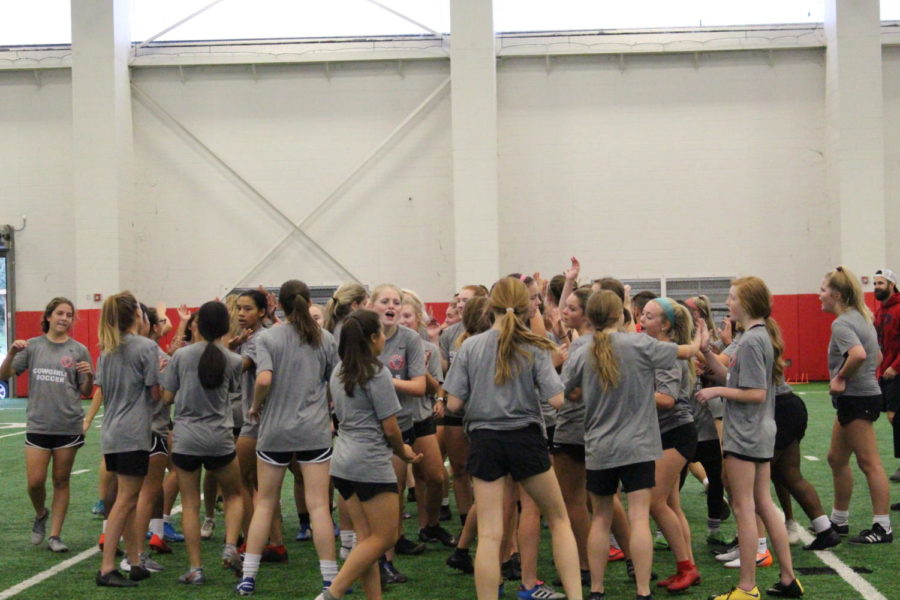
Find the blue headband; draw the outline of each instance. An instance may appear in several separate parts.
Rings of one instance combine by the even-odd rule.
[[[675,324],[675,313],[674,308],[671,301],[667,298],[663,297],[653,299],[656,303],[660,305],[664,312],[669,323],[674,326]]]

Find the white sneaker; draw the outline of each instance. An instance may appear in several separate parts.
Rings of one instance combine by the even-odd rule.
[[[786,521],[785,524],[788,536],[788,540],[790,545],[796,545],[801,543],[800,532],[800,526],[796,521],[791,519]]]
[[[352,548],[348,548],[342,545],[341,545],[339,549],[339,556],[341,561],[346,561],[352,550]]]
[[[715,557],[716,560],[720,562],[729,562],[739,558],[739,548],[740,547],[736,546],[731,549],[723,553],[717,554]]]
[[[213,535],[215,528],[215,520],[209,517],[205,518],[200,530],[201,539],[206,540],[211,539]]]
[[[756,558],[756,567],[770,567],[773,563],[773,558],[770,551],[766,550],[764,554],[757,553]],[[740,568],[740,558],[738,557],[731,561],[725,563],[723,566],[727,568]]]

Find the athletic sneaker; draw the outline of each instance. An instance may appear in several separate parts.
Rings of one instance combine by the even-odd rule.
[[[216,523],[213,518],[206,517],[201,527],[200,532],[201,539],[206,540],[211,539],[214,533]]]
[[[899,468],[888,478],[893,482],[900,482],[900,468]]]
[[[521,567],[520,558],[518,553],[514,553],[509,559],[501,564],[501,576],[507,580],[521,580]]]
[[[339,557],[341,561],[346,561],[350,554],[353,548],[352,547],[348,547],[341,545],[339,549]]]
[[[880,524],[874,523],[871,529],[862,530],[859,535],[849,538],[848,541],[853,544],[875,544],[892,543],[893,539],[893,532],[886,532]]]
[[[898,502],[890,505],[890,509],[893,511],[900,511],[900,502]]]
[[[622,549],[610,546],[608,557],[608,562],[615,562],[620,561],[625,559],[625,555]]]
[[[58,536],[51,536],[48,540],[48,549],[53,552],[60,553],[68,552],[69,548],[64,544]]]
[[[46,526],[49,516],[49,511],[46,507],[43,516],[34,519],[32,528],[31,543],[34,545],[38,545],[42,543],[45,537],[46,531]]]
[[[105,533],[101,533],[98,540],[98,546],[101,551],[103,550],[105,542]],[[124,556],[124,552],[119,548],[117,547],[115,553],[116,557],[120,557]]]
[[[287,563],[289,559],[287,548],[283,545],[271,545],[271,544],[264,547],[261,557],[261,562],[266,563]]]
[[[311,529],[309,525],[301,525],[298,529],[297,533],[295,537],[295,541],[307,541],[312,539],[312,534]]]
[[[234,545],[225,545],[222,554],[222,566],[234,572],[236,576],[240,577],[242,573],[242,561],[241,556],[237,549]]]
[[[770,551],[767,549],[765,553],[757,553],[756,558],[756,567],[770,567],[773,563],[773,559]],[[727,568],[740,568],[740,558],[738,557],[722,565]]]
[[[774,585],[766,590],[766,594],[769,596],[789,598],[801,598],[804,594],[804,590],[798,579],[794,578],[787,586],[778,581]]]
[[[129,579],[133,581],[140,581],[149,578],[151,575],[150,571],[141,565],[131,565],[131,568],[129,572]]]
[[[202,568],[191,568],[177,579],[180,584],[194,585],[204,585],[207,581]]]
[[[587,600],[605,600],[605,593],[601,592],[590,592],[589,596],[588,596]]]
[[[728,592],[720,595],[710,596],[708,600],[759,600],[761,596],[758,587],[754,586],[754,588],[748,592],[737,587],[733,588]]]
[[[163,537],[165,541],[170,542],[184,542],[184,536],[176,530],[172,524],[168,522],[164,522],[164,533]]]
[[[668,542],[664,536],[661,531],[657,531],[656,536],[654,540],[654,546],[656,550],[669,550],[670,548]]]
[[[91,509],[91,513],[97,517],[102,518],[105,514],[105,505],[104,500],[100,499],[95,503]]]
[[[715,559],[720,562],[729,562],[739,557],[739,548],[737,545],[733,545],[723,552],[719,553],[715,555]]]
[[[141,566],[152,573],[155,572],[163,572],[164,567],[149,557],[148,553],[141,553],[140,558],[141,562]],[[131,566],[127,558],[123,558],[120,562],[119,566],[120,570],[126,573],[130,573],[132,567]]]
[[[159,554],[169,554],[173,552],[164,539],[160,538],[157,534],[152,534],[149,540],[148,546],[155,552]]]
[[[419,530],[419,541],[429,543],[439,542],[447,547],[455,547],[458,541],[457,538],[444,528],[439,525],[434,526],[429,526]]]
[[[255,591],[255,578],[251,577],[243,577],[240,581],[235,588],[236,593],[242,596],[248,596],[252,595]]]
[[[382,560],[380,562],[381,578],[383,582],[390,584],[402,584],[408,582],[408,577],[398,570],[396,568],[391,561]]]
[[[96,586],[107,587],[115,587],[120,588],[135,587],[138,585],[135,581],[131,581],[127,579],[120,573],[116,570],[111,571],[111,572],[104,574],[98,571],[95,580]]]
[[[726,547],[729,543],[724,534],[719,529],[714,531],[709,531],[706,540],[707,544],[715,546]]]
[[[419,555],[425,552],[426,548],[425,544],[421,543],[417,543],[410,540],[401,535],[395,544],[395,552],[400,555]]]
[[[469,552],[467,551],[462,551],[458,549],[451,554],[445,561],[446,565],[452,568],[460,571],[466,574],[474,574],[474,568],[473,561]]]
[[[814,540],[802,548],[805,550],[825,550],[841,544],[841,536],[835,531],[833,527],[830,528],[817,534],[816,535]]]
[[[786,530],[788,537],[789,544],[796,545],[801,543],[800,532],[800,526],[795,520],[791,519],[790,520],[786,520],[785,524]]]
[[[533,588],[527,589],[521,584],[516,596],[522,600],[563,600],[566,598],[565,594],[557,592],[551,587],[539,580]]]
[[[443,522],[452,520],[452,513],[449,505],[442,505],[440,509],[439,521]]]

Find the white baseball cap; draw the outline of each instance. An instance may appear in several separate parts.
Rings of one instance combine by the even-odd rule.
[[[898,285],[898,280],[897,276],[894,271],[885,268],[883,269],[878,269],[875,273],[875,277],[881,277],[892,283],[896,286]]]

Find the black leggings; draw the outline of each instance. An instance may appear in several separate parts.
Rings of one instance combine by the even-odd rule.
[[[722,468],[723,462],[720,443],[717,439],[698,442],[695,458],[696,462],[700,462],[704,468],[709,482],[706,496],[708,519],[719,519],[724,513],[725,506],[724,493],[724,487],[722,479]],[[688,471],[688,465],[681,472],[680,487],[684,485]]]

